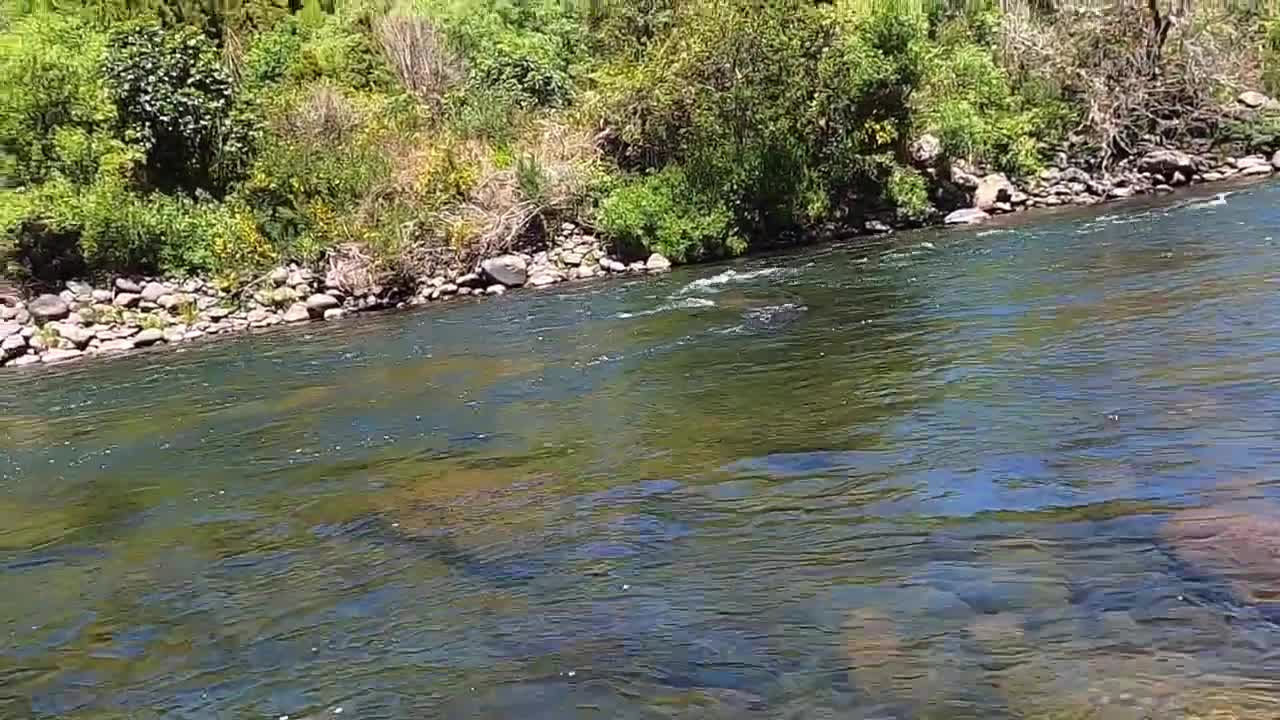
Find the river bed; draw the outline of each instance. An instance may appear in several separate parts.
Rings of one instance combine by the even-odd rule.
[[[840,244],[604,284],[565,286],[325,327],[290,330],[34,374],[8,374],[0,391],[0,718],[783,718],[1098,720],[1185,717],[1280,718],[1280,392],[1280,186],[1266,185],[1167,204],[1073,212],[1025,223]]]

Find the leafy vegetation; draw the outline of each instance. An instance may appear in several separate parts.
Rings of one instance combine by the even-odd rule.
[[[961,159],[1020,175],[1037,171],[1046,154],[1073,132],[1117,154],[1147,132],[1166,132],[1164,115],[1115,104],[1093,75],[1130,88],[1155,62],[1169,65],[1152,96],[1205,106],[1235,79],[1217,58],[1251,47],[1243,65],[1275,85],[1278,30],[1273,20],[1181,22],[1163,57],[1154,59],[1140,11],[1120,22],[1101,10],[1027,8],[883,1],[556,0],[0,0],[0,230],[13,272],[49,282],[75,274],[134,270],[213,274],[229,282],[246,281],[282,260],[361,266],[354,275],[388,281],[460,267],[519,243],[564,218],[593,226],[629,257],[657,251],[683,262],[732,255],[830,223],[889,213],[909,223],[929,219],[947,161]],[[943,158],[920,165],[908,153],[912,141],[926,132],[940,138]],[[1078,27],[1106,30],[1107,47],[1084,36]]]

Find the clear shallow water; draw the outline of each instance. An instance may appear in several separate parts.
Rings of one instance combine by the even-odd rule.
[[[1210,204],[1064,215],[1024,226],[902,236],[889,245],[839,245],[628,282],[584,286],[235,340],[47,373],[6,373],[0,383],[0,718],[641,718],[1088,719],[1280,717],[1280,613],[1271,601],[1280,575],[1280,187],[1263,185]],[[1226,521],[1201,522],[1222,507]]]

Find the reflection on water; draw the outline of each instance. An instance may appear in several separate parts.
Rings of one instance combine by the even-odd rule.
[[[329,328],[288,331],[48,373],[6,375],[0,409],[0,718],[788,718],[1081,720],[1280,717],[1280,397],[1274,390],[1280,371],[1280,191],[1262,186],[1203,201],[1099,216],[1069,212],[1035,225],[907,236],[889,245],[842,245],[627,282],[534,292]]]

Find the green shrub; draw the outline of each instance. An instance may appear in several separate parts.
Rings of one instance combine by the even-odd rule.
[[[929,192],[926,180],[919,172],[911,168],[897,167],[891,173],[885,187],[886,200],[897,209],[898,214],[903,218],[916,221],[924,219],[930,212]]]
[[[199,190],[221,195],[230,180],[218,168],[223,134],[232,104],[232,81],[223,67],[218,49],[201,32],[189,27],[170,29],[147,26],[127,26],[113,33],[104,71],[127,136],[141,144],[147,154],[143,168],[145,186],[167,192],[193,193]]]
[[[100,67],[106,52],[106,35],[75,17],[39,14],[18,20],[0,36],[0,187],[35,184],[56,176],[83,178],[96,174],[98,161],[104,155],[122,152],[122,146],[112,140],[117,111],[101,80]]]
[[[1041,138],[1055,139],[1056,103],[1046,97],[1035,103],[1016,92],[1009,77],[996,61],[992,47],[977,40],[973,29],[960,20],[954,20],[940,29],[938,42],[930,45],[924,63],[925,72],[919,89],[913,97],[918,132],[932,132],[942,140],[944,151],[948,156],[986,163],[1016,174],[1029,175],[1040,169],[1039,144]],[[978,15],[980,20],[990,16]]]
[[[652,252],[659,252],[675,262],[685,262],[739,254],[747,249],[744,242],[734,231],[732,215],[726,207],[703,196],[691,186],[683,171],[672,165],[658,173],[625,182],[611,192],[601,203],[597,220],[599,227],[612,239],[619,252],[628,257],[641,257]]]

